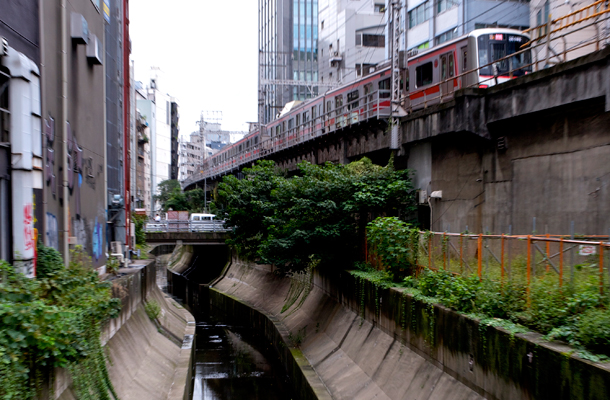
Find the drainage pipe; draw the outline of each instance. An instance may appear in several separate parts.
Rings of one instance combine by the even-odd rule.
[[[68,56],[67,52],[68,48],[68,36],[67,28],[68,24],[66,0],[61,0],[61,77],[62,85],[61,89],[62,103],[62,115],[61,122],[62,140],[61,165],[62,169],[63,213],[63,233],[61,246],[65,265],[69,266],[69,221],[70,217],[69,212],[68,170],[68,159],[67,155],[68,149],[68,102],[67,98],[68,88]]]

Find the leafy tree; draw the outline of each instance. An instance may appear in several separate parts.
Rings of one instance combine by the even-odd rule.
[[[230,241],[245,255],[265,263],[272,263],[285,272],[303,270],[312,259],[322,260],[322,264],[345,265],[354,261],[367,219],[371,214],[388,213],[406,216],[415,209],[414,191],[409,178],[409,171],[395,171],[391,163],[386,167],[375,166],[368,158],[345,166],[330,164],[319,166],[306,162],[299,163],[299,175],[289,179],[269,161],[260,162],[252,168],[244,170],[244,179],[240,180],[234,177],[226,177],[219,186],[215,206],[220,209],[228,227],[234,228]]]
[[[170,198],[176,193],[181,192],[181,188],[180,184],[178,180],[164,180],[158,184],[157,190],[158,194],[154,196],[155,200],[160,202],[162,208],[165,210],[167,209],[165,205]]]
[[[170,209],[177,211],[202,212],[205,208],[205,196],[204,189],[199,188],[183,192],[179,190],[174,190],[167,201],[163,206],[164,210]]]

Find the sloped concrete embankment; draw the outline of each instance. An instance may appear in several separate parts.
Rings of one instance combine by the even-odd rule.
[[[608,368],[569,356],[567,346],[546,343],[536,334],[511,334],[499,328],[489,327],[443,307],[427,305],[395,289],[382,290],[356,280],[346,272],[333,276],[314,275],[314,288],[300,308],[281,313],[291,282],[272,274],[270,268],[235,261],[210,294],[212,303],[231,311],[232,303],[240,303],[248,306],[284,327],[291,339],[301,341],[301,350],[334,399],[340,399],[512,399],[610,399],[610,374]],[[248,311],[239,306],[235,310],[235,318],[247,317]]]
[[[156,284],[156,269],[154,260],[147,260],[129,270],[120,270],[129,274],[113,281],[113,292],[122,302],[122,309],[119,317],[110,321],[101,335],[111,362],[108,366],[109,376],[121,400],[140,399],[157,399],[186,400],[191,398],[191,382],[194,357],[194,347],[195,321],[191,314],[173,300],[162,293]],[[77,398],[64,371],[58,371],[55,383],[56,398],[68,400]],[[161,307],[161,313],[157,321],[151,321],[144,309],[145,302],[155,301]]]

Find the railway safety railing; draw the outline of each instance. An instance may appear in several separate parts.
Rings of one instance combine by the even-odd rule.
[[[420,232],[416,250],[412,244],[404,244],[411,247],[411,256],[419,272],[427,268],[435,270],[444,270],[457,275],[476,275],[480,280],[487,279],[498,281],[505,281],[516,279],[527,283],[528,289],[535,279],[557,279],[560,286],[576,282],[583,279],[596,280],[602,294],[610,289],[610,236],[590,236],[574,237],[558,235],[505,235],[437,232]],[[383,268],[374,248],[367,249],[367,261],[379,269]]]
[[[184,221],[178,220],[164,220],[160,221],[149,222],[145,226],[145,231],[148,232],[226,232],[227,230],[224,225],[224,221],[220,220],[210,221],[192,221],[188,220]]]
[[[321,115],[299,124],[279,135],[268,138],[256,145],[252,146],[225,160],[216,165],[212,165],[209,159],[205,161],[201,167],[201,173],[195,174],[184,182],[185,186],[193,182],[227,173],[244,165],[250,164],[264,156],[301,144],[319,137],[351,126],[372,119],[386,118],[390,116],[390,98],[391,92],[387,90],[378,90],[367,94],[365,98],[343,105]]]

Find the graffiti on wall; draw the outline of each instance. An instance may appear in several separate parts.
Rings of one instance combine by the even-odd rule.
[[[58,222],[56,216],[52,214],[47,212],[46,215],[46,240],[47,246],[52,247],[57,250],[59,250],[59,243]]]
[[[68,158],[67,162],[68,166],[68,188],[72,196],[74,196],[76,207],[76,217],[81,218],[80,189],[82,185],[83,177],[82,178],[83,158],[83,151],[79,146],[69,123],[67,123],[68,143]]]
[[[25,250],[34,250],[36,246],[36,242],[34,230],[34,224],[33,207],[32,202],[24,206],[23,220],[24,224],[24,236]]]
[[[71,233],[76,239],[78,245],[82,245],[83,247],[88,248],[88,241],[89,235],[87,234],[86,223],[83,219],[73,219],[73,228]]]
[[[93,232],[92,242],[93,248],[93,254],[96,261],[100,259],[103,253],[103,248],[102,227],[99,223],[96,216]]]
[[[53,148],[55,137],[55,120],[49,116],[49,118],[44,120],[44,136],[46,137],[47,147],[46,145],[45,166],[44,171],[46,184],[51,187],[51,191],[53,198],[56,198],[56,192],[57,188],[56,183],[56,177],[54,172],[55,166],[55,154]]]

